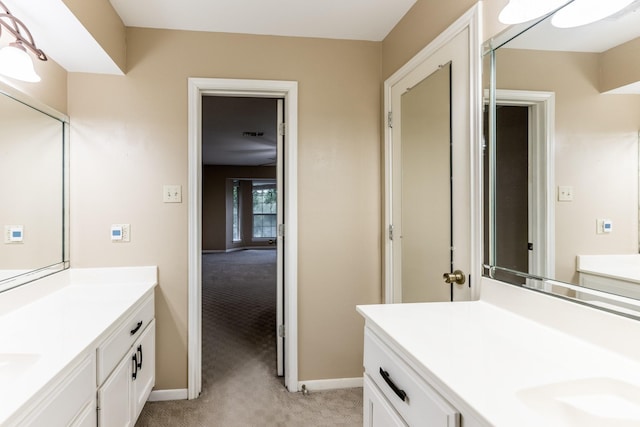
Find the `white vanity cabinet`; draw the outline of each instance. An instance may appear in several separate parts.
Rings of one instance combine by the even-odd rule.
[[[406,427],[407,425],[378,388],[369,376],[365,374],[363,382],[363,425],[370,427]]]
[[[97,352],[98,366],[97,370],[98,390],[97,396],[98,414],[98,425],[102,427],[122,427],[134,425],[155,383],[155,325],[152,295],[141,303],[137,310],[98,347]]]
[[[410,426],[427,425],[431,427],[460,427],[460,413],[442,397],[423,379],[387,344],[369,328],[365,328],[364,349],[364,405],[363,420],[365,426]]]
[[[46,426],[68,425],[73,427],[96,426],[95,378],[95,357],[91,354],[70,368],[68,373],[63,374],[59,382],[51,387],[51,391],[45,395],[43,399],[35,405],[36,409],[23,420],[18,425],[33,427]]]
[[[155,383],[155,332],[154,289],[157,284],[157,266],[96,269],[70,269],[43,279],[39,282],[4,293],[0,298],[0,427],[120,427],[134,425]]]

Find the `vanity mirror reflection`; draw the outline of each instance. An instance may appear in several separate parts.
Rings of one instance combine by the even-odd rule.
[[[484,182],[485,226],[485,274],[500,280],[607,307],[617,299],[612,293],[640,300],[640,266],[638,221],[640,100],[640,1],[634,1],[625,9],[600,21],[572,28],[559,28],[551,24],[552,17],[515,26],[486,44],[484,60],[485,116]],[[587,287],[605,293],[585,291]]]
[[[3,233],[0,243],[0,292],[10,289],[65,268],[68,260],[68,218],[66,162],[68,121],[65,116],[13,92],[0,92],[0,181],[2,189],[2,200],[0,204],[0,229]]]

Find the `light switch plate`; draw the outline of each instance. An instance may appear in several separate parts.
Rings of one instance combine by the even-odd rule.
[[[181,203],[182,201],[181,185],[163,185],[163,203]]]
[[[558,186],[558,201],[573,201],[573,187],[571,186]]]

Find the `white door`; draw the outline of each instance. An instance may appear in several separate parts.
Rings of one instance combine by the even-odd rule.
[[[471,138],[471,95],[469,29],[465,28],[390,87],[390,143],[388,164],[391,170],[387,177],[391,182],[386,186],[390,190],[389,257],[388,268],[392,269],[388,302],[411,302],[465,300],[471,297],[468,274],[471,270]],[[445,284],[443,275],[460,269],[466,278],[464,284]]]
[[[277,180],[276,184],[277,204],[277,211],[276,220],[278,225],[277,236],[277,268],[276,279],[277,283],[276,300],[276,333],[277,341],[276,345],[277,361],[277,376],[284,376],[284,286],[284,246],[285,244],[283,226],[285,222],[284,213],[284,200],[285,196],[284,181],[284,138],[285,134],[284,117],[284,99],[278,99],[277,104],[278,141],[277,142]]]

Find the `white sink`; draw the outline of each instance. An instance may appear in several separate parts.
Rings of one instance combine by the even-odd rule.
[[[617,427],[636,426],[640,425],[640,388],[632,384],[619,380],[607,378],[587,378],[549,384],[521,390],[517,394],[519,399],[536,412],[553,419],[562,421],[561,425],[587,427]]]

